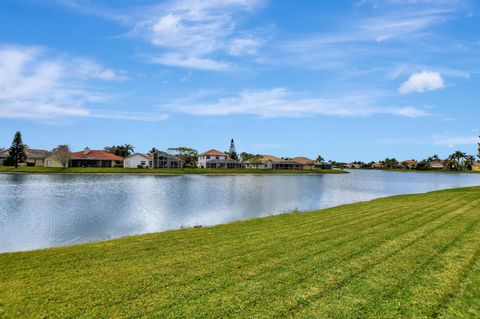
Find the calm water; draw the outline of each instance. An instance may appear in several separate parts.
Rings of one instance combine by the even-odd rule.
[[[415,193],[462,186],[480,185],[480,174],[405,173],[377,171],[354,171],[350,174],[334,175],[275,175],[199,176],[195,175],[177,176],[90,175],[24,175],[0,174],[0,252],[27,250],[92,241],[198,225],[212,225],[296,210],[311,210],[398,194]]]

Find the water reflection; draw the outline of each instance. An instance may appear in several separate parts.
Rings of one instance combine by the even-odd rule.
[[[376,171],[355,171],[347,175],[293,175],[179,176],[88,175],[28,175],[0,174],[0,251],[26,250],[85,242],[198,225],[211,225],[296,210],[311,210],[398,194],[422,192],[446,188],[475,185],[480,185],[480,175],[455,174],[404,173]]]

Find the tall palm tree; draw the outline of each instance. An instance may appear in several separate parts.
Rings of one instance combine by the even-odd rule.
[[[450,169],[457,170],[466,169],[465,165],[465,161],[466,161],[468,155],[464,152],[458,151],[456,151],[453,153],[448,157],[447,164]]]
[[[126,157],[130,156],[134,151],[134,146],[129,144],[125,144],[124,146],[125,156]]]

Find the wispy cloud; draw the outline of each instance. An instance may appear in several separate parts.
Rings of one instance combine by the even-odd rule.
[[[444,80],[441,74],[437,72],[429,71],[422,71],[411,75],[408,80],[403,83],[398,89],[399,93],[404,94],[408,94],[414,92],[420,93],[430,91],[442,89],[445,87]]]
[[[362,1],[362,14],[348,19],[342,19],[342,23],[328,31],[320,30],[309,35],[297,36],[293,39],[280,41],[277,45],[279,51],[288,54],[288,58],[282,58],[283,54],[279,58],[279,63],[306,67],[312,69],[344,69],[360,63],[386,69],[390,68],[392,63],[409,61],[413,57],[418,61],[421,55],[429,55],[438,50],[435,44],[440,39],[434,38],[436,28],[454,19],[457,13],[462,7],[446,1],[433,1],[427,5],[421,2],[409,3],[388,3],[374,4],[373,9],[363,9],[363,5],[368,1]],[[416,52],[415,56],[411,56],[412,52]]]
[[[86,84],[94,80],[104,81],[125,79],[125,72],[104,68],[96,62],[81,58],[71,58],[63,56],[50,56],[46,49],[37,47],[0,46],[0,118],[9,118],[48,119],[67,117],[87,117],[141,120],[156,118],[160,119],[166,117],[153,114],[143,114],[124,112],[117,112],[113,110],[103,110],[98,106],[107,100],[106,93],[91,88]],[[91,106],[96,105],[96,110]]]
[[[413,107],[378,107],[380,97],[371,92],[343,94],[339,97],[318,97],[300,92],[293,92],[283,88],[274,88],[270,90],[258,91],[243,91],[236,95],[227,97],[222,97],[213,102],[200,102],[184,101],[170,104],[164,107],[165,110],[203,116],[210,115],[232,115],[236,114],[253,115],[267,118],[278,117],[300,117],[318,115],[351,117],[349,116],[365,117],[377,114],[389,114],[407,117],[419,117],[429,115],[424,110]]]
[[[219,55],[232,58],[251,55],[255,55],[264,42],[260,36],[253,30],[246,29],[241,27],[242,18],[259,10],[266,5],[267,0],[204,0],[200,1],[178,0],[159,1],[155,3],[146,5],[137,4],[121,9],[114,9],[86,0],[56,0],[65,6],[84,14],[93,15],[116,21],[131,29],[126,36],[142,39],[151,44],[154,50],[148,54],[147,61],[169,66],[193,69],[208,70],[224,70],[231,67],[233,63],[218,58]]]
[[[197,1],[175,0],[156,7],[153,14],[136,23],[132,34],[146,39],[155,46],[167,51],[155,55],[152,61],[166,65],[198,69],[219,70],[227,68],[229,64],[222,61],[217,61],[214,56],[215,53],[225,53],[234,56],[254,54],[262,42],[244,30],[238,30],[238,21],[239,16],[262,7],[264,0],[228,0],[224,1],[214,0]]]

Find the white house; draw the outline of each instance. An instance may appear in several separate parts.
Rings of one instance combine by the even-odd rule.
[[[140,153],[136,153],[124,159],[124,168],[152,168],[152,158],[148,155]]]
[[[224,160],[228,159],[226,154],[214,149],[205,152],[198,155],[197,167],[200,168],[207,168],[207,161],[215,159],[216,160]]]

